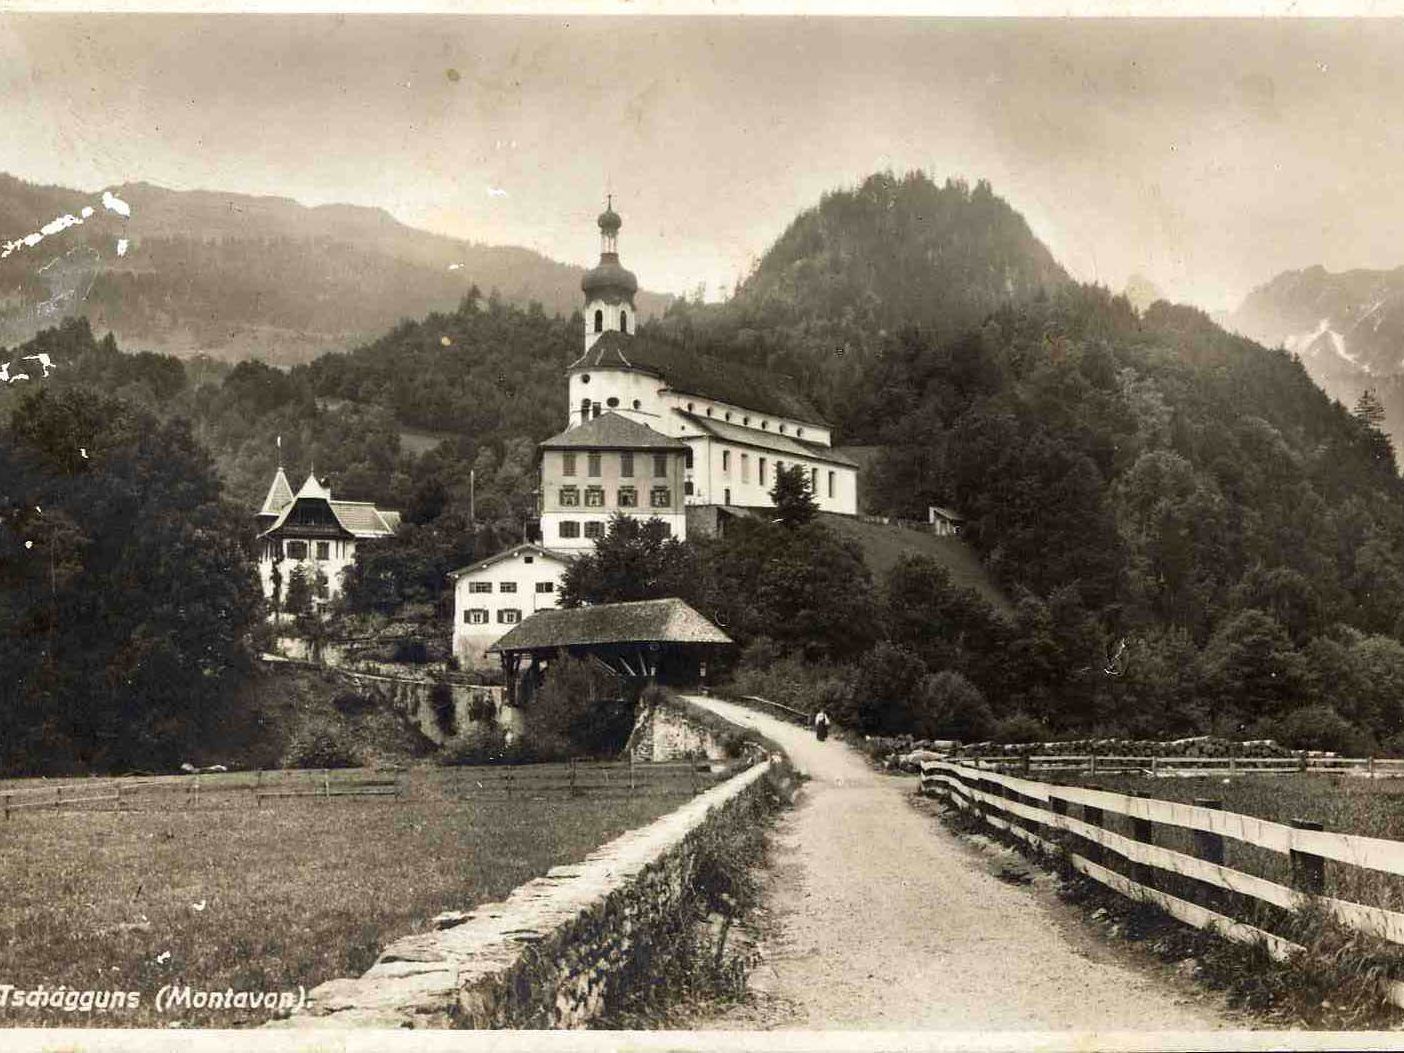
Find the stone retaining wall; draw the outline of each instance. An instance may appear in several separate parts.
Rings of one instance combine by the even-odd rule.
[[[767,759],[700,795],[668,815],[602,846],[580,863],[558,867],[514,890],[505,902],[483,904],[466,913],[439,916],[437,930],[405,937],[388,946],[363,977],[328,981],[309,993],[307,1009],[269,1027],[400,1027],[527,1028],[579,1027],[599,1015],[615,992],[648,970],[651,954],[678,925],[678,909],[688,897],[703,838],[745,818],[749,804],[765,792],[773,761]]]
[[[638,762],[663,762],[702,756],[713,761],[726,759],[727,752],[717,733],[712,728],[691,719],[675,705],[657,703],[640,712],[625,748],[626,753]]]

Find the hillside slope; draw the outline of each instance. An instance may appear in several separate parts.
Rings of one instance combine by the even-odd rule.
[[[34,186],[0,173],[0,230],[7,241],[22,238],[63,215],[94,207],[94,216],[0,260],[0,343],[19,343],[69,314],[83,314],[99,329],[111,329],[123,344],[186,356],[201,352],[229,360],[258,357],[280,365],[309,361],[319,353],[375,338],[402,319],[453,308],[474,285],[518,305],[539,302],[548,313],[569,315],[579,307],[582,268],[564,265],[524,248],[478,244],[407,227],[382,209],[340,205],[306,207],[288,199],[206,191],[172,191],[141,182],[112,188],[111,193],[131,210],[128,217],[101,205],[103,194]],[[641,291],[638,304],[644,317],[664,309],[668,298]]]

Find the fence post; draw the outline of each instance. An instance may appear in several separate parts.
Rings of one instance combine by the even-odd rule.
[[[1094,750],[1090,755],[1089,774],[1093,775],[1097,775],[1097,756]]]
[[[1299,752],[1298,759],[1298,766],[1301,773],[1307,773],[1307,754],[1305,750]]]
[[[572,757],[569,763],[569,790],[572,797],[577,796],[577,772],[576,759]]]
[[[1221,865],[1226,862],[1225,845],[1223,836],[1210,831],[1193,830],[1193,841],[1195,854],[1203,860]],[[1212,799],[1195,799],[1194,803],[1196,807],[1215,810],[1222,810],[1224,806],[1222,800]]]
[[[628,756],[629,791],[632,797],[635,789],[635,780],[634,757],[632,750]]]
[[[1375,758],[1372,756],[1368,758],[1367,766],[1368,778],[1373,780],[1376,776],[1375,767]]]
[[[4,817],[7,822],[10,818],[11,793],[5,793],[3,802],[4,812]]]
[[[1066,816],[1067,812],[1068,804],[1067,800],[1050,794],[1048,799],[1049,809],[1053,814],[1057,815]],[[1049,824],[1049,830],[1062,832],[1063,827],[1053,824]]]
[[[1151,761],[1151,774],[1153,778],[1158,776],[1158,757],[1152,754]]]
[[[1024,777],[1029,777],[1031,772],[1031,754],[1026,752],[1021,755],[1021,772]]]
[[[1104,828],[1104,810],[1100,807],[1089,805],[1082,805],[1084,821],[1090,825],[1100,828]],[[1089,841],[1086,854],[1089,861],[1100,864],[1104,862],[1104,852],[1103,847],[1099,842]]]
[[[512,780],[513,776],[511,768],[509,764],[505,773],[504,782],[506,794],[506,798],[510,801],[512,793]]]
[[[123,809],[122,788],[122,784],[119,780],[115,782],[116,802],[116,810],[120,813]]]
[[[1293,849],[1289,853],[1293,887],[1299,891],[1316,895],[1322,894],[1325,886],[1325,878],[1324,857]],[[1288,824],[1294,829],[1312,831],[1320,831],[1324,828],[1320,822],[1295,819]]]
[[[1154,844],[1154,825],[1151,820],[1138,817],[1132,817],[1132,836],[1134,840],[1147,844]],[[1132,879],[1138,883],[1149,888],[1155,888],[1154,873],[1154,868],[1142,863],[1132,863]],[[1147,799],[1150,795],[1142,792],[1133,792],[1130,796],[1140,799]]]
[[[330,788],[329,769],[324,768],[322,772],[323,776],[324,797],[329,799],[330,795]]]
[[[194,778],[194,784],[193,788],[194,794],[194,798],[193,807],[198,808],[200,791],[200,775],[197,771]]]

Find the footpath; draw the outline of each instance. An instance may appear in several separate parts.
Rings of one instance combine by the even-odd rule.
[[[693,701],[735,722],[752,726],[784,747],[796,767],[810,777],[799,801],[780,821],[765,906],[769,915],[761,962],[751,975],[752,1003],[694,1026],[709,1028],[886,1028],[973,1031],[1001,1030],[1105,1032],[1204,1030],[1236,1026],[1213,1001],[1167,970],[1134,961],[1130,953],[1082,929],[1076,909],[1058,902],[1047,890],[1009,883],[998,878],[989,858],[904,800],[916,784],[874,770],[854,749],[832,738],[822,744],[807,730],[734,704],[692,695]]]

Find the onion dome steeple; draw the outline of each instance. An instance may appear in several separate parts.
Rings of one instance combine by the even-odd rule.
[[[585,296],[586,350],[605,331],[631,332],[635,314],[634,297],[639,287],[635,275],[620,264],[617,246],[617,238],[623,219],[612,209],[612,194],[607,201],[607,208],[597,219],[601,235],[601,252],[599,264],[583,276],[581,286]]]

